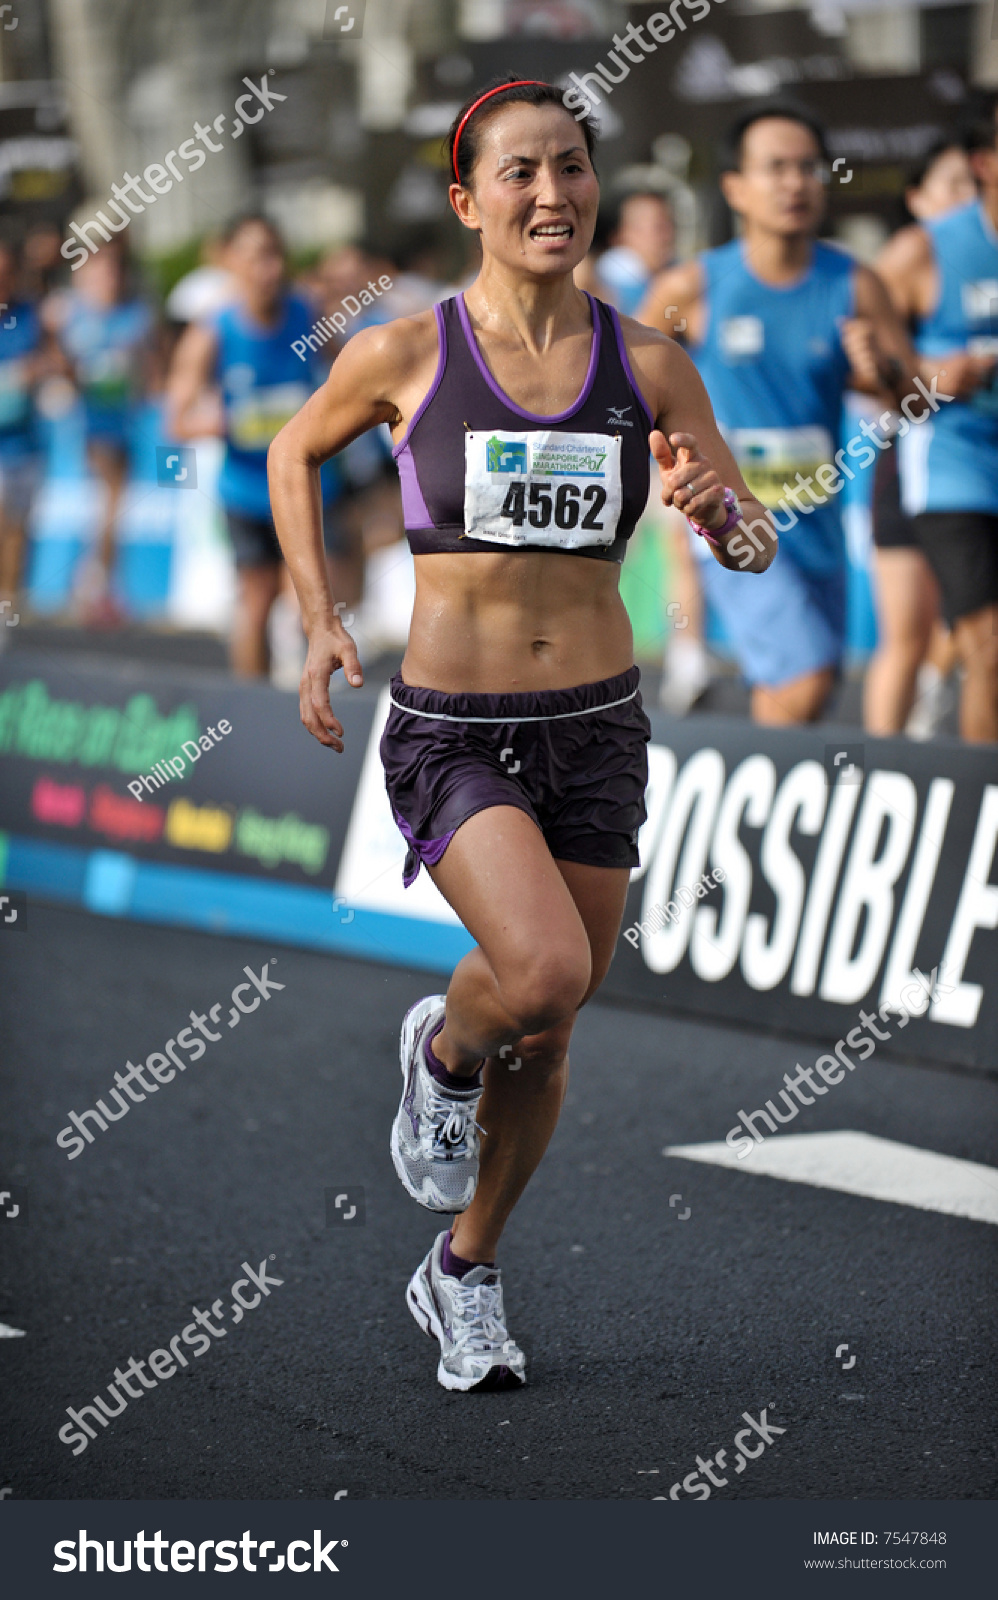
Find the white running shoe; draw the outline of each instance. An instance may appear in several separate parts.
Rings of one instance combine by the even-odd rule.
[[[526,1383],[524,1354],[509,1336],[505,1323],[500,1269],[483,1265],[475,1267],[461,1279],[443,1274],[441,1263],[442,1249],[448,1233],[442,1232],[410,1281],[406,1296],[410,1311],[424,1332],[437,1338],[442,1350],[436,1377],[445,1389],[463,1391],[517,1388]]]
[[[432,995],[416,1003],[405,1016],[401,1032],[400,1061],[404,1084],[403,1095],[391,1134],[391,1155],[399,1178],[409,1195],[431,1212],[458,1213],[469,1207],[477,1185],[479,1165],[479,1130],[475,1117],[483,1089],[479,1087],[460,1092],[447,1089],[434,1078],[426,1065],[424,1049],[426,1038],[435,1030],[445,1013],[445,995]]]
[[[954,709],[957,696],[951,678],[944,678],[937,667],[932,662],[923,662],[918,669],[915,699],[903,732],[911,739],[921,741],[931,740],[936,735],[946,715]]]

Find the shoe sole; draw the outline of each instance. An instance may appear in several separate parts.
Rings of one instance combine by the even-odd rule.
[[[390,1141],[390,1152],[397,1175],[407,1193],[422,1207],[436,1214],[457,1215],[469,1206],[474,1196],[477,1180],[461,1203],[445,1198],[429,1178],[425,1178],[421,1189],[416,1188],[405,1167],[399,1141],[399,1119],[407,1113],[402,1102],[392,1127]],[[416,1003],[405,1016],[400,1039],[400,1065],[403,1081],[402,1101],[404,1101],[408,1075],[408,1062],[412,1052],[417,1029],[431,1012],[437,1009],[444,996],[433,996]]]
[[[494,1365],[480,1380],[464,1380],[447,1370],[442,1355],[437,1370],[437,1382],[448,1391],[471,1392],[483,1392],[525,1387],[525,1376],[520,1376],[503,1364]],[[443,1331],[431,1298],[426,1290],[422,1264],[413,1275],[406,1292],[406,1302],[414,1319],[423,1332],[443,1346]]]

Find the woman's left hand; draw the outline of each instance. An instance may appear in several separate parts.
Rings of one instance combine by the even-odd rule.
[[[710,462],[700,454],[695,437],[688,433],[673,433],[668,438],[657,428],[649,435],[649,446],[660,470],[663,504],[674,506],[685,515],[709,529],[721,527],[729,515],[724,500],[725,486]]]

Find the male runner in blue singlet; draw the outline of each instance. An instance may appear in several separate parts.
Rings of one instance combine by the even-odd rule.
[[[176,439],[194,439],[214,433],[223,435],[227,449],[218,485],[237,567],[237,610],[231,642],[232,667],[242,676],[265,675],[269,664],[267,622],[282,585],[282,558],[272,518],[267,480],[267,451],[272,440],[323,380],[327,369],[316,356],[303,359],[294,351],[313,327],[314,313],[304,300],[286,291],[286,251],[277,229],[266,217],[253,214],[237,218],[224,234],[225,262],[237,286],[236,300],[202,324],[192,324],[178,343],[168,384],[168,430]],[[342,485],[337,465],[330,461],[322,471],[323,533],[327,556],[334,560],[344,535],[333,509]]]
[[[862,437],[838,451],[844,389],[917,396],[910,348],[880,280],[842,251],[815,239],[824,209],[824,143],[821,129],[805,112],[775,104],[759,107],[739,118],[726,143],[721,184],[726,199],[743,223],[741,238],[660,275],[642,311],[642,320],[673,333],[685,317],[687,342],[712,401],[719,424],[753,493],[774,512],[781,553],[762,584],[746,586],[710,560],[700,567],[706,595],[726,626],[751,694],[755,721],[778,725],[818,719],[836,678],[845,643],[847,567],[838,495],[846,478],[875,458],[875,448]]]
[[[968,741],[998,741],[998,344],[998,102],[994,101],[987,116],[970,131],[966,144],[980,195],[976,201],[909,231],[903,258],[895,262],[892,284],[896,300],[912,320],[922,375],[936,374],[954,400],[901,440],[899,460],[904,510],[915,519],[915,532],[939,582],[943,607],[964,672],[960,711],[960,730]]]

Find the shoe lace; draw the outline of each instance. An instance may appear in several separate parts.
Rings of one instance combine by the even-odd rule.
[[[450,1291],[454,1298],[461,1325],[455,1329],[455,1345],[475,1351],[485,1351],[508,1341],[508,1334],[503,1321],[501,1291],[498,1285],[479,1284],[469,1287],[459,1281]]]
[[[433,1086],[428,1089],[425,1112],[426,1116],[425,1141],[431,1148],[449,1153],[466,1141],[469,1127],[480,1133],[485,1132],[475,1119],[476,1102],[461,1103],[441,1093]]]

